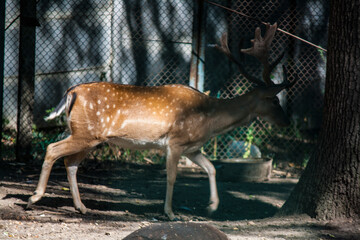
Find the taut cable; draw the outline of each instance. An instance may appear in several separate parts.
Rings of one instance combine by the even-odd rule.
[[[259,19],[248,15],[238,11],[232,9],[216,3],[206,0],[204,1],[206,2],[217,7],[222,8],[228,11],[232,12],[250,19],[260,23],[266,25],[267,23]],[[302,38],[288,32],[280,28],[277,28],[277,30],[292,37],[301,41],[312,46],[325,52],[327,52],[327,50],[317,45]]]

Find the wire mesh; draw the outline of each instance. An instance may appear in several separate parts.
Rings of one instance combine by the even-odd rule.
[[[282,81],[282,75],[281,65],[286,65],[288,72],[289,81],[299,80],[292,88],[282,92],[278,96],[283,107],[293,122],[289,128],[278,128],[259,118],[249,126],[237,129],[232,132],[211,140],[204,148],[204,152],[213,159],[225,158],[242,157],[245,151],[243,144],[251,134],[253,144],[259,147],[263,155],[272,156],[277,160],[285,160],[295,162],[300,165],[309,158],[314,148],[320,126],[324,89],[326,60],[324,56],[325,53],[296,40],[282,33],[277,32],[273,41],[270,54],[270,62],[274,61],[284,51],[285,57],[275,69],[272,75],[272,79],[276,84]],[[324,1],[294,1],[277,0],[267,1],[226,1],[213,1],[263,21],[272,23],[277,22],[279,27],[323,47],[326,47],[327,35],[328,3]],[[215,6],[211,6],[208,13],[207,39],[213,43],[217,42],[223,32],[228,32],[229,38],[229,46],[233,54],[236,55],[248,72],[252,75],[261,79],[262,67],[254,58],[238,54],[240,48],[250,48],[250,40],[254,38],[255,27],[261,27],[264,34],[265,28],[257,22],[239,15],[222,10]],[[206,85],[205,89],[210,90],[213,96],[223,98],[231,98],[241,93],[249,91],[253,86],[244,78],[228,60],[214,49],[209,49],[206,56]]]
[[[5,10],[6,8],[5,29],[5,40],[4,63],[3,97],[2,101],[3,107],[3,113],[2,126],[3,130],[2,135],[2,152],[3,158],[15,159],[15,145],[16,133],[17,101],[17,85],[18,63],[19,48],[18,44],[19,40],[19,16],[20,10],[18,1],[6,1]]]
[[[193,12],[193,1],[156,0],[152,1],[141,0],[129,1],[108,0],[104,1],[87,0],[55,1],[39,0],[37,6],[37,15],[41,26],[36,30],[36,64],[34,122],[33,133],[33,157],[41,159],[44,155],[47,144],[58,140],[66,136],[60,134],[64,129],[62,121],[48,123],[42,120],[47,111],[57,105],[66,89],[75,84],[93,81],[110,81],[118,83],[142,85],[159,85],[173,83],[188,84],[189,80],[193,21],[196,16]],[[282,63],[287,66],[289,80],[299,79],[295,86],[279,95],[282,104],[292,121],[292,125],[287,128],[279,128],[259,119],[247,127],[237,129],[228,134],[219,136],[209,141],[203,148],[203,152],[211,159],[238,157],[244,153],[235,146],[252,136],[253,144],[259,147],[263,155],[271,155],[278,159],[289,159],[300,162],[311,154],[315,143],[321,119],[321,112],[324,89],[326,59],[323,52],[291,38],[281,33],[277,33],[273,43],[270,57],[272,61],[284,51],[285,56],[272,75],[274,82],[282,82]],[[216,2],[267,22],[278,22],[279,27],[326,48],[327,41],[328,1],[318,1],[275,0],[267,1],[217,1]],[[6,145],[3,157],[14,158],[12,148],[16,142],[17,90],[18,79],[19,1],[6,0],[5,65],[3,112],[4,118],[2,144]],[[207,46],[205,62],[205,90],[209,90],[213,97],[230,98],[247,91],[253,87],[219,51]],[[242,48],[248,48],[258,23],[243,17],[208,4],[206,26],[206,40],[209,45],[217,42],[223,32],[229,32],[229,45],[234,53],[238,53],[238,44],[242,41]],[[260,77],[262,69],[261,65],[249,56],[238,56],[250,74]],[[92,155],[98,158],[108,157],[115,158],[117,150],[107,149],[103,151],[97,150]],[[149,150],[144,156],[159,156]]]

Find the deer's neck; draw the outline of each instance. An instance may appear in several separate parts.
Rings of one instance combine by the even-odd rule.
[[[215,99],[214,109],[211,119],[211,125],[213,129],[213,135],[221,134],[228,131],[232,129],[246,124],[252,121],[256,117],[255,108],[255,102],[253,98],[251,92],[243,95],[236,97],[232,99]]]

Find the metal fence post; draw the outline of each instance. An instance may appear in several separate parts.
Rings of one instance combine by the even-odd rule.
[[[4,58],[5,38],[5,2],[7,1],[1,1],[0,6],[0,17],[1,15],[0,19],[0,102],[0,120],[1,126],[0,135],[2,139],[3,125],[3,96],[4,76]],[[1,143],[0,146],[0,157],[2,160],[2,154]]]
[[[20,0],[20,27],[19,60],[18,96],[17,121],[16,156],[17,160],[24,160],[30,157],[32,137],[32,132],[34,100],[35,70],[35,49],[36,27],[38,24],[36,18],[36,0]]]
[[[206,6],[204,0],[198,0],[194,2],[193,26],[192,49],[191,59],[190,74],[190,80],[189,85],[196,88],[200,91],[204,90],[205,66],[205,47],[206,42],[205,37],[206,13]]]

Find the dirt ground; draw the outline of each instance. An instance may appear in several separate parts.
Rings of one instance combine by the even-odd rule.
[[[57,163],[53,168],[46,194],[43,198],[30,209],[26,210],[27,200],[35,189],[40,171],[39,167],[29,167],[19,164],[0,164],[0,239],[85,239],[89,240],[100,239],[121,239],[135,230],[156,223],[167,221],[163,213],[163,200],[165,196],[166,176],[163,166],[155,165],[145,165],[127,164],[116,162],[97,162],[88,160],[79,171],[78,176],[79,186],[83,202],[88,207],[88,213],[83,216],[74,210],[64,167],[62,163]],[[270,181],[255,183],[218,182],[218,187],[220,202],[218,211],[211,217],[207,216],[205,209],[207,205],[209,194],[209,188],[207,176],[197,168],[187,167],[180,167],[174,193],[173,208],[180,221],[207,223],[226,233],[229,239],[344,239],[360,239],[360,224],[352,221],[334,222],[317,221],[306,216],[298,216],[283,218],[274,217],[275,213],[282,205],[297,182],[297,177],[275,170]]]

